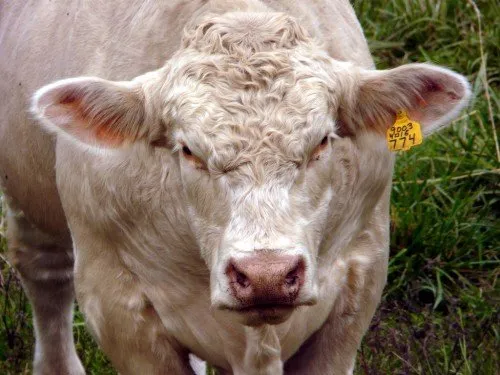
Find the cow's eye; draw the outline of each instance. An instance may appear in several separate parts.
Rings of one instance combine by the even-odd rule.
[[[185,158],[195,164],[196,168],[198,169],[202,169],[206,170],[207,168],[205,162],[200,158],[193,154],[191,150],[185,145],[183,145],[182,149],[182,153]]]
[[[315,148],[311,154],[310,161],[310,162],[314,161],[319,160],[322,152],[327,146],[328,144],[328,136],[325,136],[321,141]]]

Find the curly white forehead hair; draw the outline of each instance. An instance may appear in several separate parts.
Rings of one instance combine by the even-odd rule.
[[[209,168],[224,171],[241,164],[264,164],[282,168],[287,164],[300,164],[304,162],[312,149],[324,136],[334,131],[334,113],[336,105],[332,92],[335,85],[331,76],[332,62],[307,33],[293,18],[281,13],[254,13],[250,15],[237,12],[205,17],[197,26],[185,30],[182,48],[167,64],[159,97],[162,98],[163,119],[174,133],[174,137],[189,143],[190,148],[208,161]]]

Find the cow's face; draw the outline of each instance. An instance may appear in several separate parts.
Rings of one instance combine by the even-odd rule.
[[[144,75],[129,83],[116,83],[95,79],[78,79],[63,81],[43,89],[35,96],[34,111],[48,123],[71,134],[82,141],[113,147],[140,140],[170,148],[176,157],[182,180],[185,210],[203,258],[211,273],[211,296],[214,307],[233,311],[247,325],[274,324],[284,321],[297,306],[315,304],[318,292],[317,262],[333,262],[363,226],[390,182],[392,160],[384,144],[384,131],[393,124],[396,111],[405,109],[413,119],[420,121],[426,134],[449,120],[463,107],[468,95],[467,82],[460,76],[442,68],[415,64],[388,71],[370,71],[331,59],[314,44],[294,21],[283,15],[259,15],[250,22],[241,14],[213,18],[186,35],[184,47],[163,69]],[[250,39],[247,28],[254,28]]]
[[[308,77],[298,78],[288,73],[256,88],[249,88],[236,82],[228,82],[228,90],[222,96],[220,87],[198,82],[191,88],[193,95],[184,95],[168,104],[171,112],[176,114],[173,136],[177,148],[187,211],[203,257],[211,271],[212,302],[216,307],[239,311],[253,321],[280,322],[295,306],[315,303],[317,292],[315,277],[316,260],[327,222],[329,207],[334,194],[332,182],[336,169],[331,167],[333,160],[332,143],[336,136],[334,119],[328,116],[329,108],[327,89]],[[276,68],[272,61],[267,65],[259,65],[263,70]],[[184,113],[182,107],[191,109]]]

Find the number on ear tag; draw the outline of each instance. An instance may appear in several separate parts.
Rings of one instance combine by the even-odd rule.
[[[394,125],[387,130],[386,137],[389,150],[394,151],[406,151],[413,147],[421,144],[423,139],[419,123],[409,119],[405,111],[398,111]]]

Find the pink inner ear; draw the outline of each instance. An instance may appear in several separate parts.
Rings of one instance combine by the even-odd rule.
[[[426,77],[425,81],[425,86],[421,89],[415,105],[411,108],[406,109],[410,118],[424,124],[431,124],[446,116],[451,111],[456,107],[466,94],[466,89],[459,83],[449,77],[447,81],[443,82],[439,79],[432,79],[435,77]]]
[[[76,102],[79,98],[78,97],[74,91],[69,91],[64,93],[62,94],[64,94],[58,101],[59,104],[63,105],[72,104]]]
[[[76,96],[74,92],[69,92],[61,98],[57,104],[48,106],[43,114],[49,118],[59,127],[76,138],[85,143],[92,144],[97,144],[108,147],[119,147],[126,141],[125,137],[112,128],[112,122],[117,118],[108,118],[106,123],[97,123],[87,115],[88,111],[85,111],[81,99]]]
[[[123,145],[127,140],[127,138],[117,133],[110,132],[108,127],[104,126],[99,128],[96,128],[94,132],[94,136],[98,143],[105,146],[110,147],[118,147]]]

